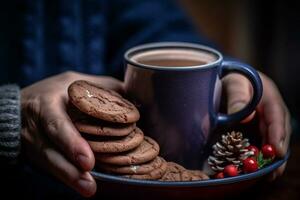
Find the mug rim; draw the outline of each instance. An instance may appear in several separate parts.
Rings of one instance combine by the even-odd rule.
[[[210,68],[215,66],[219,64],[223,59],[223,58],[222,54],[218,51],[210,47],[203,45],[193,43],[183,42],[157,42],[153,43],[148,43],[140,45],[133,47],[126,51],[124,55],[124,60],[125,58],[126,62],[134,66],[143,68],[148,69],[160,70],[175,71],[182,71],[193,70],[201,68]],[[206,51],[215,55],[218,58],[214,61],[206,64],[201,65],[187,66],[170,66],[166,67],[162,66],[158,66],[150,65],[139,63],[131,59],[132,55],[142,51],[155,49],[166,48],[177,48],[175,47],[181,48],[185,48],[189,49]]]

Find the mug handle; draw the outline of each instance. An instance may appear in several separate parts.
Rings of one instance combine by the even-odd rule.
[[[223,114],[219,113],[217,116],[217,125],[229,125],[236,122],[240,121],[248,116],[254,111],[260,100],[262,96],[263,89],[262,82],[259,75],[254,68],[246,64],[234,61],[223,61],[221,66],[221,70],[220,79],[227,75],[227,74],[235,72],[240,74],[244,76],[251,82],[253,89],[253,95],[251,100],[250,101],[244,108],[237,112],[230,114]]]

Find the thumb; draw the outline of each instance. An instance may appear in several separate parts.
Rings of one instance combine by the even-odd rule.
[[[251,100],[252,96],[252,87],[250,83],[244,76],[237,74],[230,74],[223,78],[223,83],[224,87],[227,97],[227,113],[230,114],[237,112],[243,109],[248,103]],[[243,122],[241,123],[245,123],[249,121],[254,117],[255,113],[255,111],[250,115],[241,121]]]
[[[93,82],[95,84],[105,88],[113,90],[121,94],[124,94],[124,87],[123,82],[115,78],[107,76],[100,76],[90,75],[82,74],[83,76],[82,78],[86,79],[85,80]]]

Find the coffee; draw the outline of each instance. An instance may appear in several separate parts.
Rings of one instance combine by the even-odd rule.
[[[140,53],[132,56],[132,60],[140,64],[152,66],[163,67],[186,67],[199,66],[207,64],[216,61],[216,56],[208,52],[202,51],[197,51],[189,49],[161,49],[159,50],[151,50]]]

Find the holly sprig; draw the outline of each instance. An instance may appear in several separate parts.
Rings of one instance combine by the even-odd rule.
[[[272,163],[273,159],[274,158],[264,158],[263,153],[260,151],[257,157],[257,161],[259,168],[263,168],[263,167]]]

